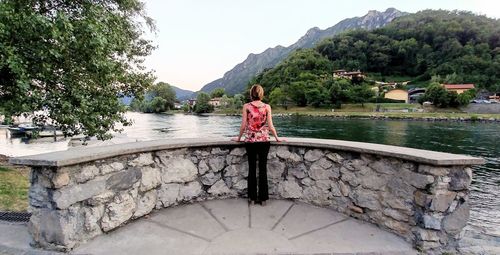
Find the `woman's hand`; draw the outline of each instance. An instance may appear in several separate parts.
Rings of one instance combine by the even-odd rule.
[[[233,137],[232,139],[231,137],[231,141],[240,142],[241,142],[241,139],[237,137]]]
[[[286,139],[282,138],[280,138],[276,137],[276,142],[286,142]]]

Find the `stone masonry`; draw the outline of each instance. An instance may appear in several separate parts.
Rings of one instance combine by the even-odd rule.
[[[36,166],[32,168],[29,196],[32,215],[29,227],[35,245],[50,250],[67,251],[86,241],[110,231],[128,222],[148,214],[153,210],[198,201],[246,196],[248,169],[245,149],[238,145],[187,147],[129,154],[66,166]],[[349,216],[373,223],[403,237],[417,248],[428,253],[454,252],[462,229],[465,225],[469,216],[469,188],[472,178],[472,170],[467,166],[436,166],[385,156],[346,151],[289,145],[285,146],[272,146],[268,158],[268,173],[270,196],[276,199],[294,199],[335,210]]]

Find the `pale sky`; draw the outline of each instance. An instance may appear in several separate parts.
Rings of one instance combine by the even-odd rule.
[[[154,43],[158,47],[146,61],[146,66],[154,70],[158,81],[164,81],[181,88],[197,91],[204,85],[223,76],[228,71],[241,62],[251,53],[260,53],[268,48],[279,45],[288,46],[294,43],[312,27],[327,28],[344,19],[364,15],[370,10],[383,11],[390,7],[407,12],[415,12],[426,9],[466,10],[494,18],[500,18],[500,0],[420,0],[416,1],[370,0],[341,1],[333,0],[145,0],[148,15],[156,20],[157,32],[152,38]]]

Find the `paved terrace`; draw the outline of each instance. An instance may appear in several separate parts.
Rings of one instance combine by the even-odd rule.
[[[11,233],[0,238],[1,247],[18,252],[29,250],[28,240],[46,250],[65,251],[77,254],[254,254],[315,254],[319,253],[348,254],[413,254],[415,248],[434,254],[456,251],[458,242],[469,215],[468,194],[472,176],[471,165],[484,163],[483,159],[460,155],[382,145],[332,140],[295,138],[283,143],[272,143],[268,162],[270,195],[273,200],[266,206],[248,206],[245,199],[248,164],[242,144],[218,139],[171,139],[78,149],[12,159],[10,162],[32,166],[30,196],[31,217],[29,226],[0,227]],[[20,236],[15,241],[9,236]]]
[[[256,205],[249,205],[245,199],[226,199],[189,204],[158,211],[145,218],[136,221],[106,235],[100,236],[74,250],[72,254],[194,254],[355,254],[417,254],[410,244],[394,234],[384,231],[371,224],[354,219],[328,209],[312,206],[304,203],[287,200],[270,200],[266,206]],[[3,234],[0,238],[0,253],[25,254],[48,254],[48,252],[33,249],[28,245],[29,236],[25,225],[4,225],[0,224],[0,230]]]

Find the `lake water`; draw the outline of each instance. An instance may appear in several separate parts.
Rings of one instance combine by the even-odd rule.
[[[487,162],[484,166],[475,166],[471,197],[471,217],[469,226],[488,236],[500,237],[500,125],[493,123],[433,122],[413,121],[353,120],[342,120],[329,118],[289,116],[287,117],[275,117],[274,122],[280,136],[337,139],[393,145],[477,156],[485,158]],[[123,133],[115,134],[115,138],[104,143],[118,143],[142,140],[149,140],[167,138],[226,137],[232,137],[237,135],[240,123],[240,117],[222,116],[198,116],[178,114],[172,115],[127,113],[128,117],[134,120],[134,125],[125,128]],[[60,140],[55,142],[50,138],[37,142],[7,138],[4,130],[0,131],[0,154],[13,155],[25,155],[67,149],[69,140]]]

